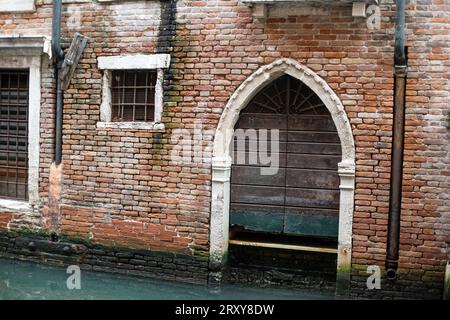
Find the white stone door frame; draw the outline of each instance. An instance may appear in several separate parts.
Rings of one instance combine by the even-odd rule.
[[[232,163],[231,152],[232,139],[234,132],[234,127],[239,117],[240,112],[261,89],[274,80],[286,74],[298,79],[315,92],[321,99],[331,114],[340,139],[342,151],[342,160],[339,164],[340,190],[339,226],[338,243],[337,276],[337,294],[344,294],[348,292],[350,280],[352,238],[352,226],[354,206],[355,164],[355,149],[351,126],[341,101],[324,80],[311,70],[294,60],[284,58],[262,67],[245,80],[234,93],[228,102],[223,112],[216,131],[214,140],[212,166],[212,188],[211,211],[210,240],[210,262],[209,266],[211,271],[220,271],[227,261],[229,234],[230,180]]]

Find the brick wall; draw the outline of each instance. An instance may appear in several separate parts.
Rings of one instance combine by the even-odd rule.
[[[443,279],[449,243],[449,171],[450,155],[449,132],[446,128],[447,124],[446,117],[449,107],[450,86],[449,79],[449,57],[450,52],[449,35],[450,7],[443,1],[411,1],[407,8],[408,63],[409,67],[406,102],[406,125],[404,171],[400,250],[400,278],[395,285],[387,283],[382,285],[394,296],[411,297],[419,291],[425,296],[439,298],[442,293]],[[354,246],[353,265],[355,269],[355,281],[360,281],[355,292],[365,292],[366,264],[382,265],[384,260],[389,188],[389,150],[382,146],[381,155],[373,155],[373,149],[365,150],[366,154],[359,156],[379,160],[378,165],[373,167],[372,175],[362,175],[361,181],[368,190],[357,190],[356,204],[361,206],[356,208],[355,216],[361,224],[356,224],[354,228]],[[387,139],[380,136],[380,140],[368,145],[370,149]],[[380,294],[373,292],[374,297]]]
[[[353,295],[371,294],[365,290],[366,269],[368,265],[384,266],[388,211],[393,96],[393,27],[395,8],[392,1],[383,1],[380,7],[382,18],[381,29],[368,30],[365,19],[351,17],[351,6],[329,6],[321,8],[287,7],[269,7],[269,19],[264,22],[252,18],[251,9],[232,0],[204,1],[185,0],[176,2],[138,1],[105,3],[89,2],[64,4],[63,35],[67,44],[76,30],[90,38],[70,87],[65,93],[63,169],[61,232],[102,244],[207,255],[208,250],[211,174],[209,162],[179,165],[171,163],[170,153],[176,142],[172,138],[173,129],[191,129],[200,122],[205,130],[215,129],[228,98],[244,80],[260,67],[282,57],[293,58],[322,76],[341,99],[351,123],[356,147],[356,183],[353,234]],[[407,92],[407,109],[400,263],[400,278],[396,285],[384,284],[385,291],[395,295],[438,297],[442,291],[444,269],[448,249],[450,222],[449,212],[450,139],[446,124],[446,114],[449,108],[449,37],[450,7],[442,0],[411,0],[407,8],[409,72]],[[172,57],[170,72],[166,73],[163,118],[166,128],[159,140],[159,133],[150,131],[96,128],[100,113],[102,74],[97,68],[97,56],[168,51]],[[53,138],[53,78],[51,62],[43,58],[40,190],[43,218],[46,211]],[[51,34],[51,1],[39,1],[36,13],[0,15],[0,34]],[[7,216],[1,215],[0,228],[7,224]],[[33,219],[34,227],[44,226]]]
[[[72,239],[68,243],[65,238],[58,242],[51,242],[46,238],[35,234],[31,236],[0,232],[0,258],[16,259],[67,267],[76,264],[83,270],[87,270],[139,276],[155,277],[164,280],[201,284],[207,284],[207,259],[194,258],[189,255],[177,254],[169,252],[153,251],[97,245],[87,242],[80,243]]]

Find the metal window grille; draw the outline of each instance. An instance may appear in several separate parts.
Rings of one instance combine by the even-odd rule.
[[[6,70],[0,70],[0,197],[26,200],[28,197],[28,126],[29,72],[26,70]]]
[[[147,71],[128,70],[112,71],[112,121],[117,122],[149,122],[154,121],[155,98],[156,74],[156,70]]]

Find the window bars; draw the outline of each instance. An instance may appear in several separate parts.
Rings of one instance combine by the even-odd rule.
[[[112,122],[149,122],[154,121],[155,101],[155,90],[157,75],[156,70],[120,70],[112,72],[112,85],[111,89],[112,95]]]
[[[28,113],[29,91],[29,74],[28,70],[6,70],[4,69],[0,71],[0,197],[4,198],[19,199],[24,200],[28,199]]]

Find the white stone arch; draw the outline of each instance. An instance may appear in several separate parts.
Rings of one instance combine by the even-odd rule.
[[[342,153],[342,160],[339,164],[340,188],[340,202],[338,248],[337,292],[342,293],[348,288],[350,280],[351,252],[352,242],[352,221],[354,205],[355,155],[355,149],[351,126],[341,101],[324,80],[311,70],[294,60],[284,58],[262,67],[245,80],[230,98],[223,112],[216,131],[213,148],[212,175],[212,192],[210,238],[210,270],[219,271],[226,262],[228,247],[229,217],[231,158],[231,144],[235,125],[239,117],[240,112],[261,89],[274,80],[286,74],[298,79],[315,92],[321,99],[331,115],[340,138]]]

